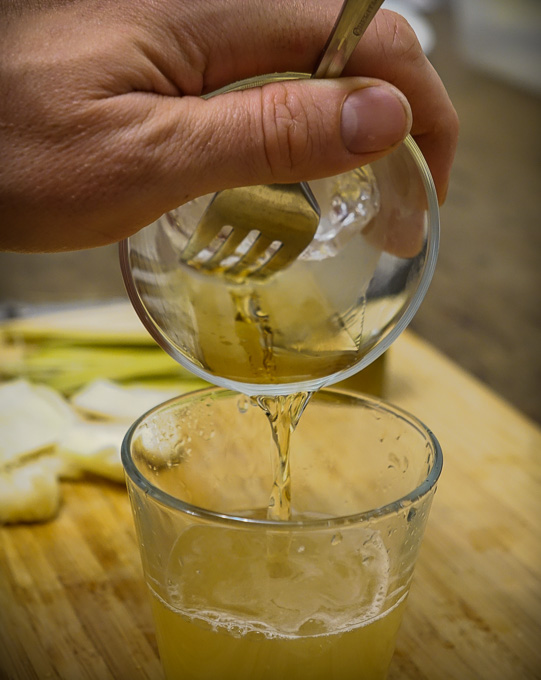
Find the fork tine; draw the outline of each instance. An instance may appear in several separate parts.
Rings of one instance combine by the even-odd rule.
[[[271,256],[269,260],[262,264],[260,268],[254,270],[251,275],[255,277],[259,276],[264,278],[285,267],[291,263],[305,248],[304,243],[302,248],[290,248],[291,244],[287,244],[283,243],[281,247]]]
[[[208,247],[214,238],[218,235],[225,224],[221,216],[212,209],[212,206],[219,194],[216,194],[207,207],[198,225],[190,237],[181,254],[181,259],[186,262],[190,261],[201,251]]]
[[[239,229],[233,228],[228,236],[215,253],[201,264],[201,267],[206,268],[214,268],[218,266],[220,262],[221,262],[234,253],[236,249],[246,237],[246,233]]]
[[[227,273],[235,276],[250,271],[257,261],[264,253],[271,244],[274,241],[261,233],[259,235],[247,252],[231,267],[225,270]]]

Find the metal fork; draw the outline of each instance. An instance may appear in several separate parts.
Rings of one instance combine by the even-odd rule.
[[[249,277],[265,278],[293,262],[311,242],[319,225],[320,209],[307,183],[260,185],[223,190],[214,195],[180,256],[181,261],[208,272],[223,273],[237,279]],[[341,74],[354,49],[384,0],[345,0],[312,78],[334,78]],[[245,89],[259,86],[265,82],[264,78],[256,76],[235,89]]]

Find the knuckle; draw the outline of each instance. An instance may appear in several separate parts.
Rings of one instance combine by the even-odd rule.
[[[382,31],[386,38],[382,42],[388,58],[399,63],[403,61],[424,63],[426,58],[415,32],[406,19],[398,13],[389,10],[385,10],[380,13],[385,28]]]
[[[279,176],[284,179],[284,174],[293,174],[302,166],[308,163],[313,154],[316,134],[313,111],[316,103],[307,101],[296,94],[292,89],[280,84],[262,88],[261,96],[263,145],[267,164],[273,177]]]

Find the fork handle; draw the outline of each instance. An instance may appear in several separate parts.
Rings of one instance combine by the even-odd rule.
[[[345,0],[312,78],[335,78],[340,76],[354,49],[383,2],[383,0]]]

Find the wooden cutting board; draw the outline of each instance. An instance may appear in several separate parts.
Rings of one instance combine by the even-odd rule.
[[[386,397],[414,413],[432,429],[442,444],[445,461],[390,674],[390,680],[524,680],[541,678],[541,545],[539,523],[541,512],[541,431],[538,427],[422,341],[406,331],[389,352]],[[64,503],[58,519],[46,524],[0,528],[0,677],[12,680],[53,679],[75,680],[161,678],[149,604],[147,600],[127,495],[123,486],[97,482],[64,483]]]

